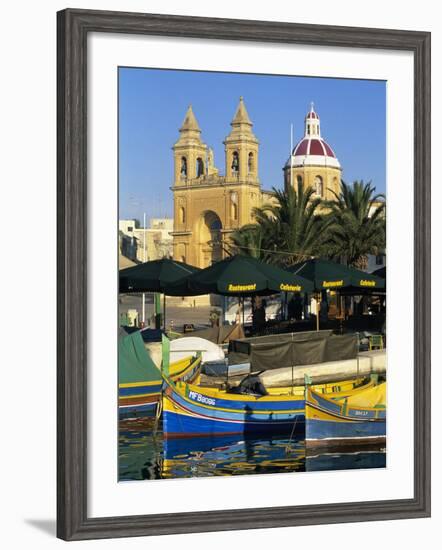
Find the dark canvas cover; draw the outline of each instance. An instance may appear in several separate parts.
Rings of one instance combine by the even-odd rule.
[[[358,339],[356,334],[340,335],[334,335],[329,331],[313,332],[303,338],[296,333],[292,339],[277,339],[273,341],[266,339],[266,341],[250,343],[250,352],[251,372],[255,372],[302,365],[308,365],[326,362],[352,359],[357,357],[358,349]]]
[[[357,357],[359,345],[357,335],[355,334],[347,334],[343,335],[332,335],[326,340],[325,361],[334,361],[352,359]]]
[[[316,340],[305,340],[293,342],[293,365],[307,365],[324,362],[325,360],[326,339],[320,339]]]
[[[325,338],[332,334],[332,330],[322,330],[320,331],[307,331],[291,333],[284,333],[273,335],[259,336],[239,339],[230,341],[229,350],[240,353],[251,354],[253,346],[262,344],[266,342],[273,345],[288,342],[303,340],[316,340]]]
[[[252,347],[250,356],[251,372],[256,372],[274,369],[293,365],[293,355],[292,342],[287,341],[285,342],[281,342],[276,345],[272,343],[257,344]]]

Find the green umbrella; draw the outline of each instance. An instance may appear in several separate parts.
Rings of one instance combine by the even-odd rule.
[[[327,290],[359,290],[363,292],[377,290],[385,288],[385,280],[377,276],[345,265],[330,261],[318,259],[310,259],[290,267],[290,271],[307,279],[313,283],[316,291]]]
[[[157,260],[150,261],[119,271],[119,292],[124,293],[147,292],[157,292],[164,293],[170,284],[175,282],[195,272],[199,271],[199,268],[174,260],[165,258]]]
[[[199,271],[199,268],[174,260],[165,258],[157,260],[150,261],[119,271],[119,293],[137,293],[152,292],[164,294],[163,303],[163,326],[166,327],[166,315],[165,298],[166,290],[170,284],[175,282],[195,272]]]
[[[170,295],[181,296],[191,295],[216,294],[231,296],[244,296],[267,295],[279,292],[312,292],[313,284],[303,277],[280,268],[263,262],[247,256],[236,255],[218,262],[207,268],[188,276],[182,280],[170,285],[165,292]]]
[[[314,288],[316,292],[327,290],[341,291],[363,294],[385,288],[385,281],[379,277],[345,265],[330,261],[318,259],[310,259],[290,267],[290,271],[306,278],[314,284]],[[316,329],[319,330],[319,301],[318,299],[316,315],[317,323]]]
[[[386,266],[382,266],[384,267],[379,268],[372,272],[372,275],[379,277],[383,279],[386,279]]]

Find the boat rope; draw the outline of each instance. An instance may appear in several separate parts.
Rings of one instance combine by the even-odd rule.
[[[158,403],[157,404],[155,418],[153,432],[153,438],[155,439],[157,433],[160,417],[161,419],[162,409],[162,392],[161,392]]]
[[[298,419],[298,415],[296,413],[295,416],[295,420],[292,429],[287,446],[286,447],[286,455],[288,455],[290,451],[291,442],[294,434]]]

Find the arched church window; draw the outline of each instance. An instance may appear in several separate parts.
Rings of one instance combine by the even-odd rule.
[[[316,176],[314,182],[314,186],[315,192],[317,196],[323,196],[323,180],[321,176]]]
[[[202,159],[203,158],[198,157],[197,160],[196,173],[197,171],[197,177],[200,177],[204,175],[204,163]]]
[[[187,177],[187,161],[186,157],[183,156],[181,159],[181,163],[180,174],[182,177]]]
[[[232,155],[232,163],[231,167],[232,171],[233,174],[237,174],[239,171],[239,156],[237,151],[234,151]]]
[[[301,175],[297,175],[296,178],[297,188],[302,187],[303,183],[303,179]]]
[[[250,152],[248,156],[248,170],[249,174],[254,172],[254,156],[252,152]]]
[[[238,195],[236,192],[232,192],[231,195],[231,219],[235,221],[238,219]]]
[[[185,223],[186,221],[186,214],[185,209],[182,205],[179,209],[179,219],[180,223]]]

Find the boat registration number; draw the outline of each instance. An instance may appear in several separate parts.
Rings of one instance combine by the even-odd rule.
[[[192,390],[193,391],[189,391],[189,395],[188,393],[189,398],[193,400],[204,404],[211,405],[215,405],[216,401],[214,398],[211,398],[201,394]]]

